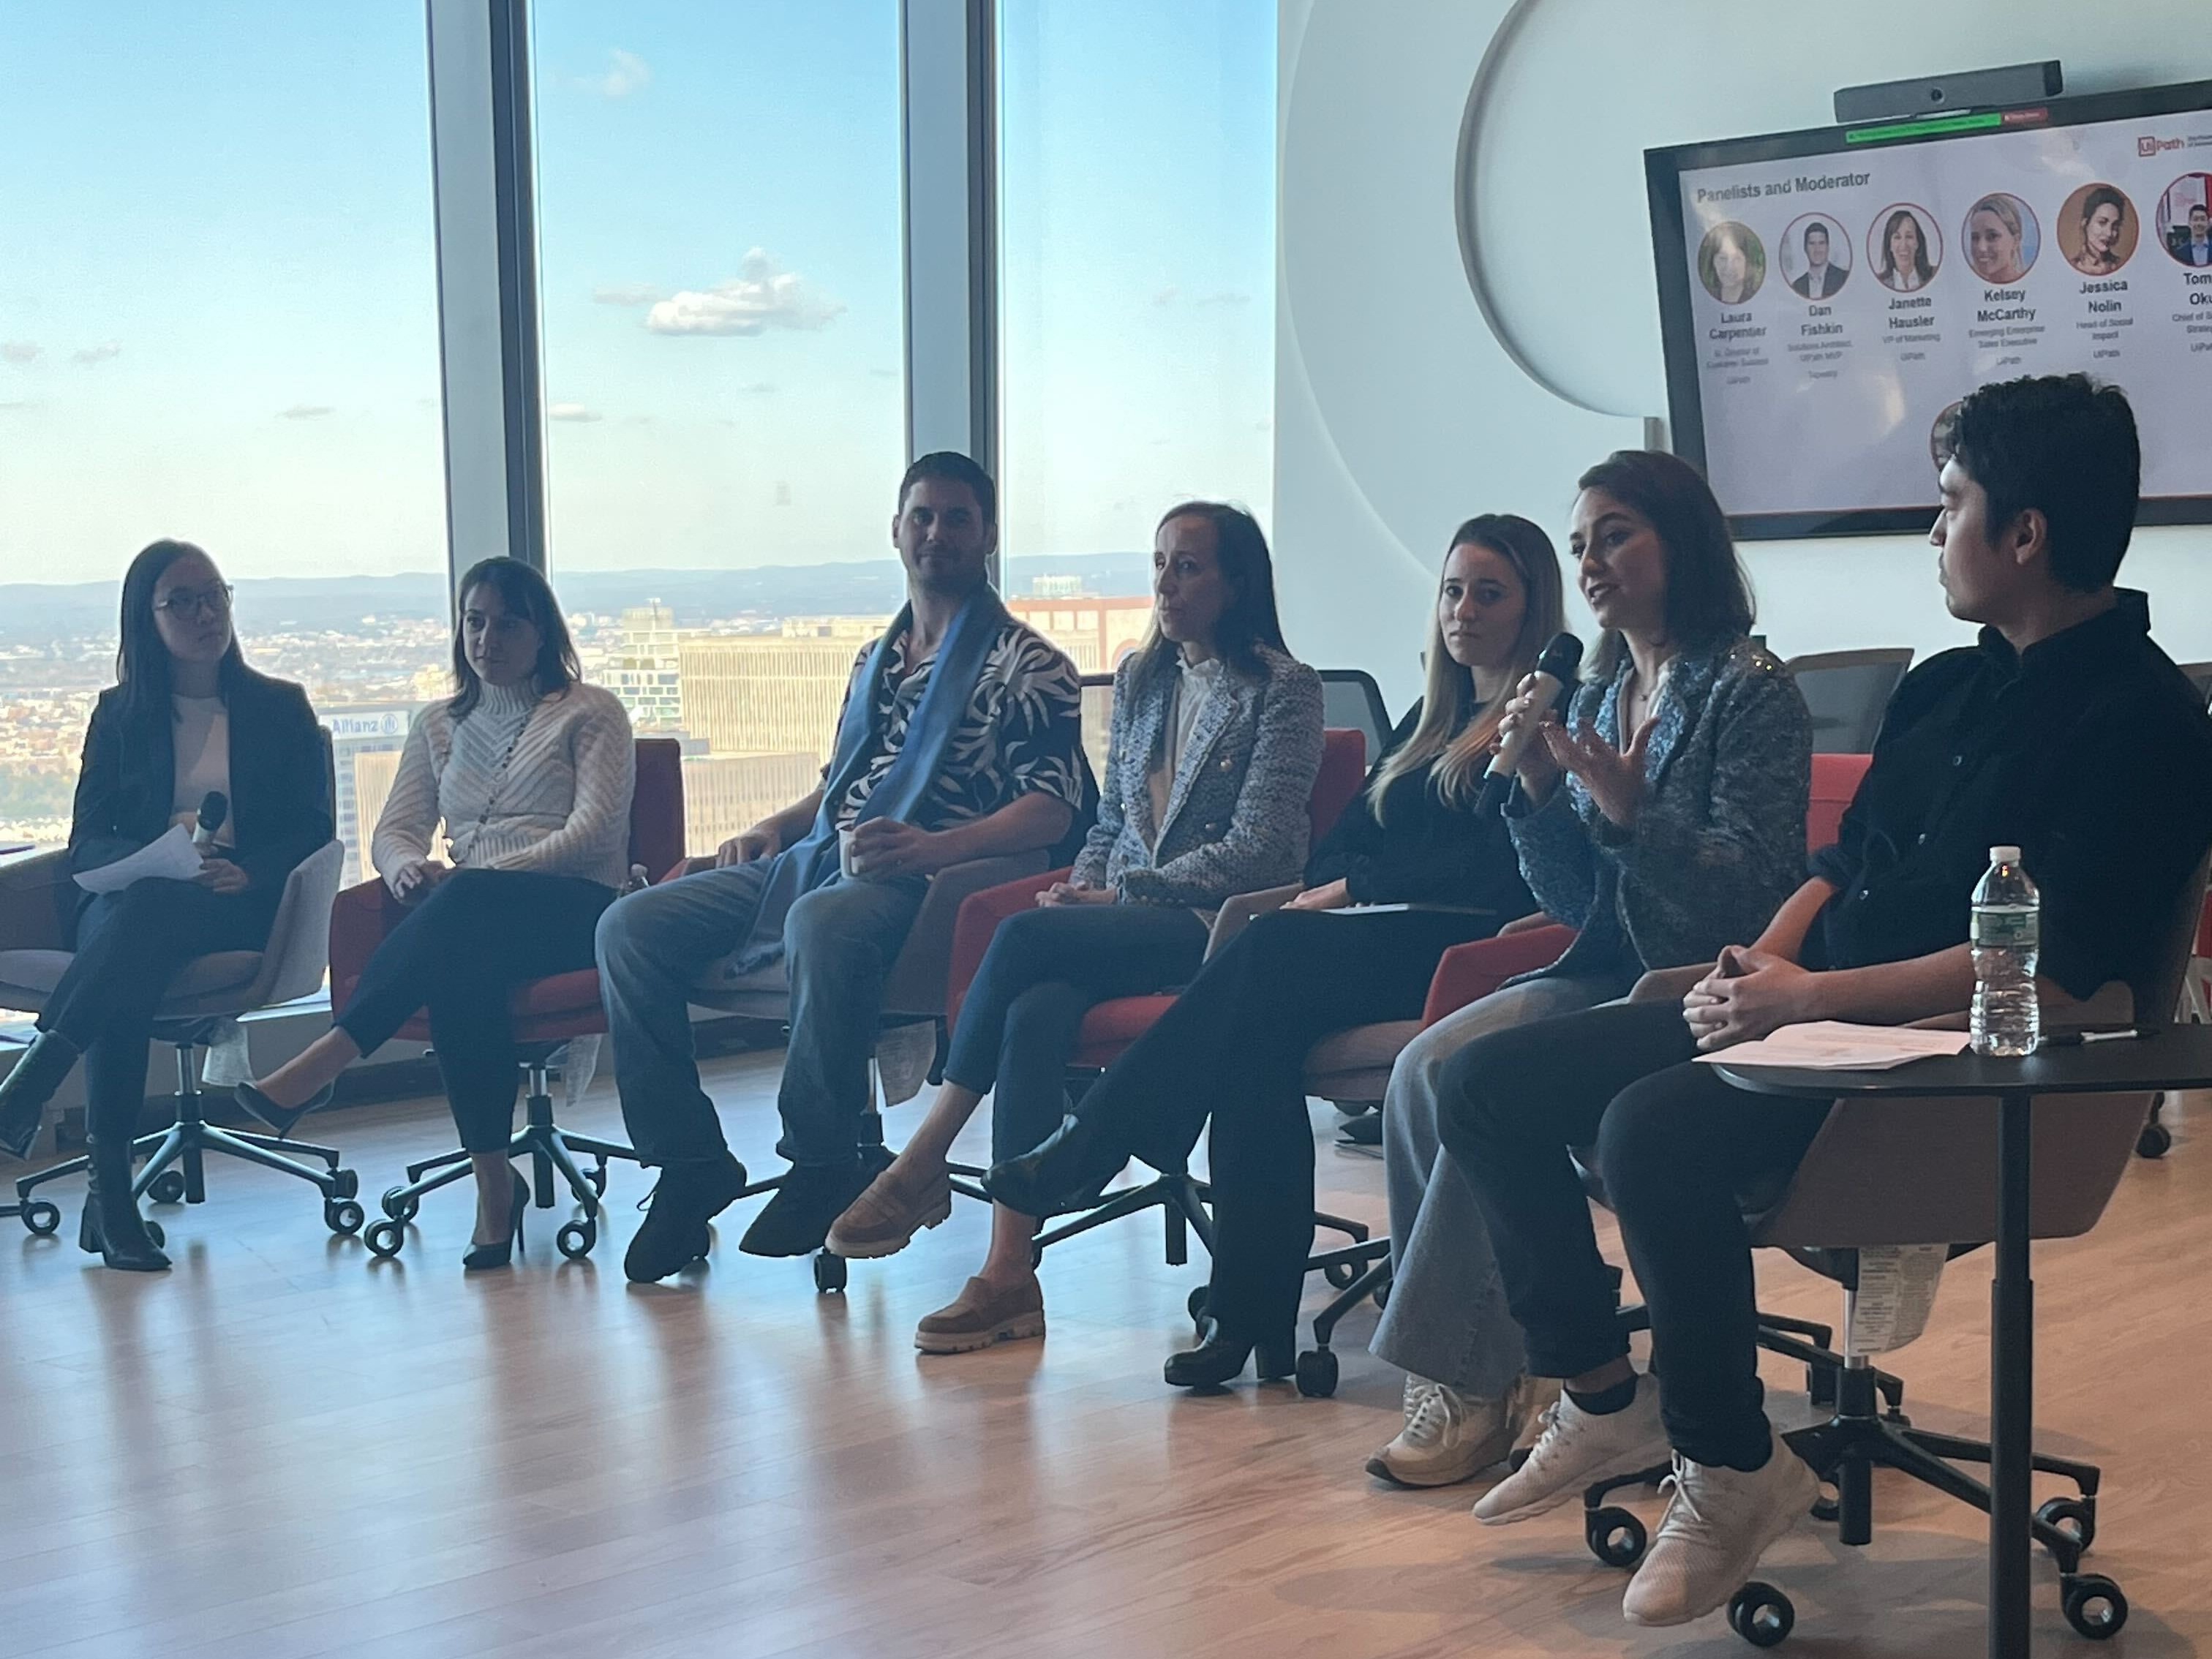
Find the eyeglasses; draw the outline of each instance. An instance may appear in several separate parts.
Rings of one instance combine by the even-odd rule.
[[[230,611],[234,590],[229,583],[222,583],[213,587],[198,591],[173,591],[169,597],[152,607],[158,612],[166,613],[173,619],[181,620],[203,613],[213,616],[226,615]]]

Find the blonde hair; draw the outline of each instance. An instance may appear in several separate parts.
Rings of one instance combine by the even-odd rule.
[[[1384,821],[1384,797],[1397,780],[1434,761],[1431,786],[1446,805],[1463,806],[1476,792],[1508,700],[1502,695],[1476,717],[1474,675],[1449,656],[1436,605],[1431,604],[1426,656],[1426,678],[1420,720],[1409,737],[1383,761],[1369,785],[1366,800],[1378,823]],[[1563,629],[1563,585],[1556,549],[1542,530],[1527,519],[1510,514],[1485,514],[1468,520],[1455,532],[1447,550],[1470,544],[1494,551],[1513,566],[1523,586],[1525,611],[1511,653],[1506,684],[1510,687],[1531,669],[1546,643]]]

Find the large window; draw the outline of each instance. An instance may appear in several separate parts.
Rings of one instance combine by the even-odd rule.
[[[303,683],[337,739],[340,819],[352,873],[408,717],[440,685],[448,611],[424,24],[419,4],[301,5],[287,0],[230,0],[222,6],[10,0],[0,19],[0,842],[64,839],[83,731],[94,697],[112,678],[118,578],[137,549],[164,535],[203,544],[237,587],[236,628],[255,666]]]
[[[1015,608],[1062,643],[1087,672],[1108,671],[1144,630],[1152,530],[1161,512],[1193,495],[1240,501],[1268,524],[1273,476],[1275,9],[1267,0],[1004,0],[999,9],[1002,477],[1007,594]]]
[[[732,0],[726,4],[646,8],[606,0],[538,0],[532,9],[551,575],[578,630],[587,674],[623,696],[638,728],[684,738],[690,844],[702,849],[807,792],[822,760],[855,650],[896,609],[903,589],[888,533],[904,448],[899,40],[897,0]]]

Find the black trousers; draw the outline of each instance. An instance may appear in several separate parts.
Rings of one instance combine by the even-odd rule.
[[[1114,998],[1148,994],[1181,985],[1198,971],[1208,930],[1191,910],[1179,907],[1117,903],[1045,907],[1012,915],[997,928],[961,1010],[944,1071],[946,1079],[978,1092],[993,1094],[993,1158],[997,1163],[1027,1153],[1060,1126],[1065,1109],[1066,1073],[1083,1019],[1092,1006]]]
[[[1493,933],[1496,918],[1444,911],[1408,910],[1368,915],[1281,911],[1255,921],[1206,963],[1170,1011],[1111,1066],[1077,1108],[1085,1121],[1112,1121],[1135,1154],[1158,1168],[1181,1168],[1211,1115],[1210,1172],[1215,1235],[1208,1310],[1230,1332],[1269,1337],[1294,1327],[1314,1231],[1314,1141],[1304,1084],[1304,1054],[1323,1036],[1356,1025],[1419,1018],[1438,959],[1449,947]]]
[[[74,957],[37,1023],[42,1030],[57,1032],[84,1054],[88,1131],[97,1139],[128,1139],[135,1133],[144,1097],[148,1044],[155,1009],[177,975],[194,957],[222,951],[261,950],[266,944],[282,890],[219,894],[189,882],[150,878],[90,900],[76,918]]]
[[[1442,1079],[1441,1139],[1472,1183],[1487,1223],[1511,1312],[1525,1331],[1531,1371],[1540,1376],[1571,1378],[1627,1352],[1586,1198],[1568,1149],[1592,1147],[1650,1320],[1667,1430],[1674,1448],[1697,1462],[1749,1469],[1765,1462],[1771,1441],[1756,1366],[1754,1275],[1738,1191],[1795,1170],[1829,1109],[1828,1103],[1760,1097],[1734,1089],[1711,1066],[1690,1063],[1697,1051],[1678,1003],[1670,1001],[1575,1012],[1478,1038],[1447,1063]]]
[[[519,1060],[507,1002],[514,988],[532,979],[592,967],[598,919],[617,895],[597,881],[529,872],[463,870],[445,878],[402,920],[371,957],[350,1002],[335,1021],[366,1054],[389,1039],[417,1012],[428,1007],[434,1048],[464,1149],[478,1154],[505,1151],[512,1129]]]

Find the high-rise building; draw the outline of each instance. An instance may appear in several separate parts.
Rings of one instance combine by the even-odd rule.
[[[1125,656],[1142,644],[1150,624],[1152,602],[1148,597],[1085,595],[1060,591],[1075,578],[1042,577],[1033,581],[1031,595],[1009,599],[1008,609],[1018,617],[1048,637],[1069,655],[1081,673],[1110,673]]]
[[[374,873],[367,854],[376,817],[382,811],[417,704],[390,704],[375,706],[331,707],[319,710],[319,718],[332,738],[337,838],[345,845],[345,881],[349,886]],[[368,775],[375,780],[373,811],[364,812],[362,792],[362,761],[388,756],[387,769],[370,766]]]
[[[806,796],[820,781],[821,757],[811,751],[761,755],[686,755],[683,761],[687,851],[695,854],[711,852],[726,840]]]
[[[880,633],[889,619],[879,617],[790,618],[775,635],[684,635],[678,641],[682,728],[717,756],[811,755],[817,766],[830,745],[855,658],[869,639]]]
[[[635,731],[644,732],[674,731],[682,727],[684,714],[678,639],[672,611],[656,599],[621,612],[621,640],[605,672],[605,685],[624,705]]]

